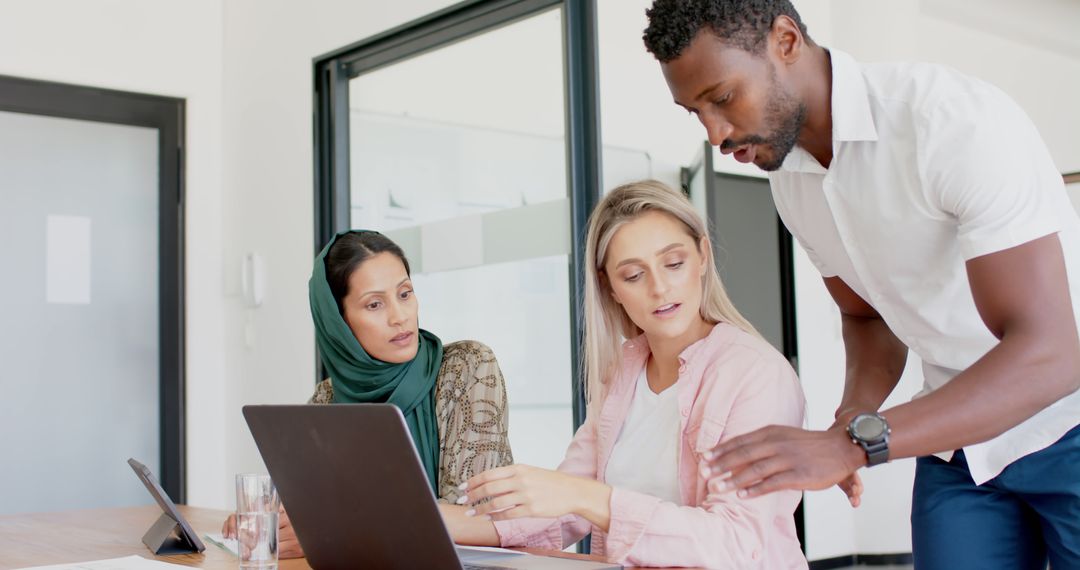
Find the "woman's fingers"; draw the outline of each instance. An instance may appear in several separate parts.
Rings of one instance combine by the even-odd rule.
[[[304,556],[288,515],[284,508],[280,506],[278,522],[278,545],[280,558],[298,558]],[[240,541],[237,531],[235,514],[230,514],[223,524],[222,532],[223,538],[238,539],[240,549],[249,550],[249,546]]]
[[[458,488],[463,491],[471,491],[489,482],[514,476],[518,471],[518,465],[510,465],[489,470],[474,476],[464,483],[460,484]]]
[[[278,545],[279,547],[279,558],[286,559],[303,557],[304,553],[299,543],[294,534],[290,537],[280,537]]]
[[[235,514],[230,514],[227,518],[223,524],[222,530],[222,534],[224,538],[236,538],[236,518]]]
[[[303,552],[300,546],[290,519],[285,511],[281,510],[279,514],[278,545],[279,543],[279,557],[288,558],[303,557]]]
[[[466,512],[466,516],[485,516],[496,512],[500,512],[520,506],[524,500],[524,496],[518,493],[507,493],[482,504],[476,506],[471,510]]]
[[[468,493],[459,497],[456,504],[468,504],[475,505],[486,499],[499,496],[517,490],[518,486],[517,482],[515,478],[506,478],[485,483],[475,488],[470,489]]]

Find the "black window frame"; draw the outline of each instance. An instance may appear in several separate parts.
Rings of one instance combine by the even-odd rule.
[[[602,194],[601,143],[597,52],[596,0],[468,0],[379,34],[317,57],[313,60],[314,108],[314,249],[316,253],[338,232],[348,228],[350,215],[349,140],[349,80],[360,75],[457,42],[558,7],[562,7],[567,169],[571,221],[570,286],[571,359],[572,371],[571,383],[574,430],[583,423],[586,410],[584,395],[583,370],[585,237],[588,217]],[[324,377],[317,364],[316,381]]]
[[[163,488],[176,503],[184,503],[186,499],[185,379],[184,256],[184,195],[185,103],[184,99],[0,75],[0,111],[12,112],[158,129],[158,158],[159,354],[160,482]]]

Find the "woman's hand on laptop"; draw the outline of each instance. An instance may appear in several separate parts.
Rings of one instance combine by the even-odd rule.
[[[477,475],[467,481],[461,488],[465,493],[458,502],[472,507],[465,515],[479,517],[488,517],[492,520],[505,520],[524,517],[557,517],[568,514],[578,514],[606,532],[610,523],[610,505],[611,487],[601,482],[556,471],[525,465],[511,465],[490,470]]]
[[[278,527],[278,554],[280,559],[299,558],[304,557],[304,553],[299,543],[288,515],[283,506],[279,507]],[[236,514],[231,514],[226,520],[222,528],[222,533],[225,538],[233,539],[237,538],[236,523]]]
[[[487,546],[500,546],[500,538],[492,522],[485,517],[465,516],[465,512],[472,507],[466,506],[440,503],[438,507],[444,523],[452,538],[455,543],[464,545]]]

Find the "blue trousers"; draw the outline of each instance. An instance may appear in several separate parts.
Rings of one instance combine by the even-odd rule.
[[[1007,569],[1011,570],[1046,569],[1048,561],[1053,570],[1080,570],[1080,425],[1051,446],[1013,462],[997,477],[979,486],[974,485],[963,451],[957,451],[949,462],[931,456],[917,458],[911,520],[915,570]]]

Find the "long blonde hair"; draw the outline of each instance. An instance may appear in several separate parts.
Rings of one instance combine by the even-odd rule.
[[[585,346],[586,396],[591,406],[603,402],[607,384],[617,372],[622,353],[622,340],[636,337],[642,332],[612,296],[610,284],[604,270],[608,248],[615,233],[625,224],[650,211],[662,212],[681,222],[688,235],[693,239],[706,264],[702,287],[701,317],[710,324],[727,322],[755,336],[761,337],[753,326],[739,313],[730,300],[719,277],[708,241],[707,225],[684,195],[655,180],[644,180],[623,185],[608,193],[590,215],[586,247],[585,306]]]

